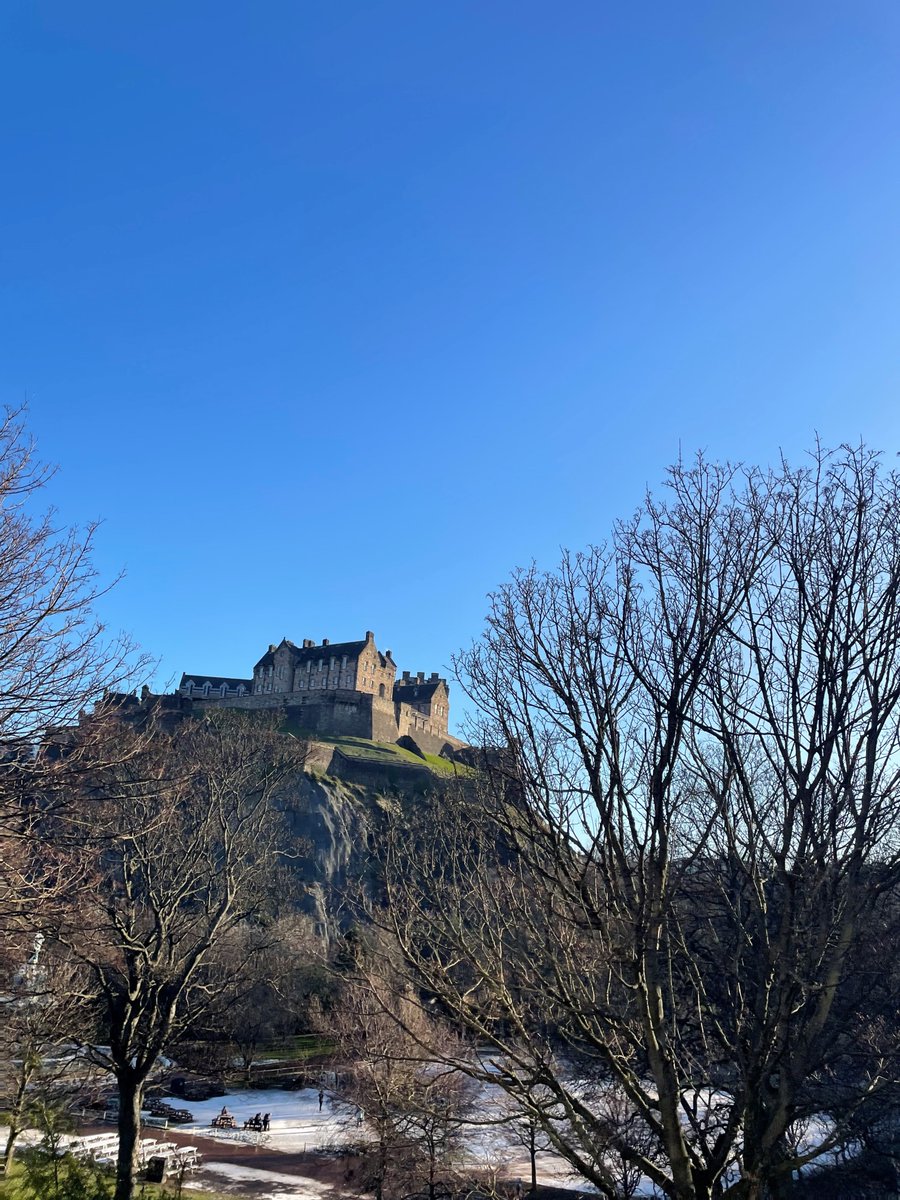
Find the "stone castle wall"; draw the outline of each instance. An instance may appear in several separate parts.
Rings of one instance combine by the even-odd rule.
[[[397,712],[396,724],[398,737],[408,736],[416,740],[421,736],[448,739],[446,718],[441,721],[432,718],[406,703],[401,703],[394,706]]]
[[[336,690],[332,692],[303,693],[286,692],[276,696],[272,694],[220,697],[193,697],[191,702],[198,707],[225,707],[249,710],[271,710],[277,707],[295,719],[299,728],[308,734],[326,737],[348,736],[389,743],[408,737],[424,752],[439,755],[445,747],[460,748],[464,743],[445,732],[440,726],[407,704],[395,705],[392,701],[380,699],[377,695],[349,690]]]
[[[378,740],[396,740],[396,732],[389,738],[376,735],[373,731],[376,727],[383,732],[387,731],[382,714],[373,712],[376,702],[374,696],[350,690],[341,691],[310,694],[287,692],[276,697],[271,694],[254,695],[238,698],[229,696],[225,701],[215,698],[192,697],[193,703],[202,706],[225,707],[253,710],[269,710],[278,707],[295,717],[300,728],[307,732],[324,736],[347,736]],[[391,726],[396,731],[396,723],[391,712]]]
[[[364,640],[336,643],[325,640],[320,645],[306,638],[300,647],[284,638],[279,646],[272,643],[254,667],[252,680],[183,675],[178,694],[202,707],[215,704],[246,709],[281,709],[291,714],[297,728],[313,736],[329,737],[353,736],[391,744],[406,738],[430,752],[439,753],[443,748],[463,745],[449,734],[449,687],[437,673],[412,675],[406,670],[398,681],[397,668],[390,650],[378,651],[373,631],[366,631]]]

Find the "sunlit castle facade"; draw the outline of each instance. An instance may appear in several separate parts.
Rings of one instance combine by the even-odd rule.
[[[373,633],[369,630],[362,641],[333,643],[326,639],[319,645],[307,638],[299,646],[287,639],[271,645],[256,664],[249,679],[189,673],[183,675],[177,692],[193,702],[244,708],[283,708],[296,718],[297,727],[312,735],[355,736],[391,743],[409,736],[426,751],[439,753],[445,744],[458,747],[463,744],[449,735],[449,684],[436,673],[411,675],[407,670],[399,679],[391,651],[378,651]]]

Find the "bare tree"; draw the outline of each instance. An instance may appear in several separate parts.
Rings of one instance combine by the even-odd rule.
[[[97,524],[80,529],[61,527],[53,510],[39,512],[40,494],[53,472],[36,458],[34,446],[25,429],[21,410],[6,409],[0,420],[0,913],[4,930],[23,906],[34,906],[43,895],[63,886],[52,861],[33,853],[31,799],[39,789],[44,803],[65,797],[78,763],[77,755],[67,755],[65,777],[59,757],[34,754],[36,747],[55,736],[54,731],[77,722],[78,714],[107,691],[130,687],[143,676],[149,665],[125,637],[111,636],[95,613],[96,602],[105,590],[91,561]]]
[[[537,1117],[531,1114],[516,1111],[510,1117],[504,1128],[505,1138],[508,1144],[525,1149],[528,1155],[530,1174],[530,1191],[536,1195],[537,1183],[537,1155],[552,1148]]]
[[[210,1042],[219,1042],[230,1061],[239,1060],[247,1087],[252,1083],[253,1069],[263,1054],[299,1033],[309,1031],[309,975],[319,967],[327,981],[323,940],[315,935],[310,918],[295,913],[268,921],[262,930],[253,924],[237,928],[216,955],[224,978],[215,1001],[204,1009],[201,1023],[186,1030],[186,1037],[201,1042],[203,1055],[209,1056]],[[276,884],[279,892],[275,907],[290,899],[290,876],[285,876],[285,889]],[[253,971],[249,973],[243,968],[249,958],[253,963]]]
[[[142,1093],[161,1052],[215,1004],[223,982],[216,969],[217,953],[225,949],[230,977],[246,977],[269,942],[265,929],[269,892],[280,854],[289,849],[278,807],[303,761],[303,747],[270,724],[223,711],[141,741],[139,753],[118,753],[115,773],[104,764],[94,791],[81,796],[81,808],[54,815],[48,833],[91,865],[92,881],[45,931],[88,975],[84,1001],[95,1005],[100,1034],[92,1048],[94,1058],[115,1074],[120,1098],[116,1200],[130,1200],[134,1188]],[[235,959],[236,932],[255,922],[260,936],[240,938],[242,957]],[[119,737],[126,743],[143,735],[122,723]]]
[[[698,464],[671,470],[665,500],[649,497],[634,518],[617,526],[609,546],[565,558],[557,572],[521,571],[494,596],[484,638],[457,661],[458,674],[478,708],[483,744],[510,749],[486,756],[482,788],[397,820],[385,843],[387,906],[371,913],[400,943],[413,984],[469,1033],[473,1045],[448,1060],[482,1079],[496,1078],[573,1167],[608,1197],[622,1196],[622,1163],[674,1200],[785,1195],[793,1172],[841,1142],[853,1113],[897,1070],[897,1022],[876,1021],[861,950],[869,928],[892,926],[900,861],[900,490],[866,449],[817,453],[807,468],[764,472]],[[826,1112],[811,1140],[790,1137],[796,1122]],[[487,1045],[493,1066],[473,1048]],[[896,993],[880,998],[896,1012]]]
[[[367,1173],[365,1185],[378,1199],[423,1193],[431,1200],[450,1193],[459,1178],[457,1167],[463,1132],[472,1102],[471,1084],[465,1075],[432,1060],[425,1048],[447,1037],[446,1030],[412,1001],[384,989],[376,990],[360,982],[347,982],[340,1001],[322,1026],[336,1042],[338,1055],[348,1062],[350,1075],[342,1096],[352,1106],[347,1120],[356,1122],[359,1141],[369,1146],[363,1160]]]
[[[78,997],[80,981],[72,964],[42,953],[40,935],[35,941],[28,958],[20,963],[0,988],[0,1078],[6,1098],[5,1119],[7,1134],[0,1167],[4,1174],[8,1172],[16,1142],[28,1122],[30,1108],[38,1094],[46,1098],[61,1092],[67,1082],[71,1087],[71,1056],[66,1053],[68,1039],[82,1014]]]

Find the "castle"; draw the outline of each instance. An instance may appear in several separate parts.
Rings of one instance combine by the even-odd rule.
[[[464,744],[449,734],[449,687],[447,681],[434,672],[429,677],[404,671],[400,679],[390,650],[378,651],[372,631],[366,631],[365,640],[332,644],[327,638],[319,645],[308,638],[299,646],[284,638],[278,646],[271,644],[254,667],[252,678],[242,679],[184,673],[177,692],[194,702],[242,708],[282,708],[296,718],[298,727],[312,736],[354,736],[381,742],[413,741],[422,752],[438,754],[460,748]]]

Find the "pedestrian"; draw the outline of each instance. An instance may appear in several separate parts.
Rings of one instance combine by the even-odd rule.
[[[521,1181],[517,1180],[515,1184],[514,1191],[515,1200],[522,1200],[523,1189]]]
[[[269,1131],[270,1127],[270,1113],[266,1112],[263,1117],[263,1126],[262,1124],[263,1131]]]
[[[323,1110],[324,1092],[321,1088],[318,1093],[318,1109],[320,1113]]]

